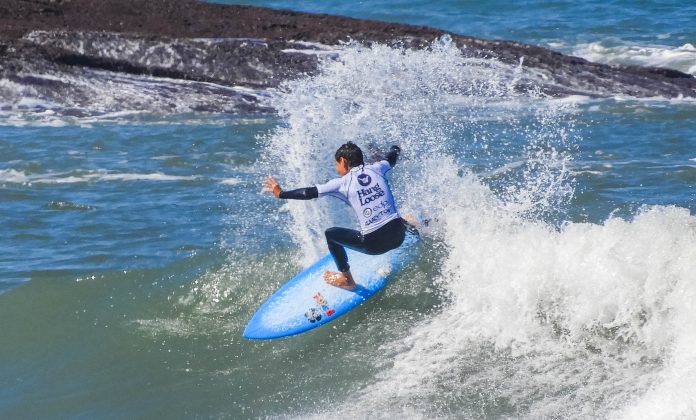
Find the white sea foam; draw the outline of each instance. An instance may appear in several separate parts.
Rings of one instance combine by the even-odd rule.
[[[222,181],[221,179],[220,184],[227,185],[237,185],[241,183],[242,182],[240,179],[236,178],[228,178],[223,180]]]
[[[304,41],[292,40],[291,42],[294,44],[305,47],[310,48],[322,50],[335,50],[335,46],[328,45],[316,42]]]
[[[696,47],[689,43],[677,47],[662,45],[642,45],[613,41],[611,42],[597,42],[580,44],[575,47],[571,54],[599,63],[612,64],[650,66],[668,68],[678,70],[696,76]]]
[[[25,183],[29,182],[29,179],[25,173],[21,171],[17,171],[12,169],[6,169],[4,170],[0,170],[0,182],[7,183]]]
[[[534,402],[531,417],[561,416],[565,418],[604,415],[626,403],[628,418],[635,412],[634,405],[671,404],[670,411],[686,415],[693,409],[693,397],[672,404],[685,395],[661,399],[668,389],[693,389],[696,357],[683,346],[695,340],[693,296],[696,290],[690,279],[696,264],[696,219],[682,208],[648,208],[633,221],[610,219],[604,225],[570,224],[558,232],[543,225],[497,217],[457,206],[449,212],[447,242],[451,248],[440,283],[448,293],[451,303],[442,314],[414,328],[410,336],[398,345],[404,350],[395,356],[394,366],[375,387],[365,391],[373,395],[386,393],[386,398],[423,398],[422,392],[449,392],[454,399],[462,391],[457,389],[428,389],[428,385],[449,381],[453,371],[463,369],[469,361],[466,354],[476,350],[478,343],[489,343],[525,367],[522,372],[498,384],[504,393],[522,401],[534,401],[534,393],[543,392],[552,398]],[[504,375],[510,361],[499,367],[487,367],[487,374]],[[474,386],[470,379],[464,378],[463,386]],[[675,418],[662,412],[659,418]],[[675,375],[681,368],[690,373]],[[576,358],[587,359],[589,363],[579,363]],[[607,399],[613,404],[595,404]],[[591,400],[595,406],[586,407]]]
[[[309,81],[303,80],[287,83],[283,89],[289,92],[278,97],[273,104],[288,121],[288,126],[280,128],[268,138],[270,158],[289,163],[282,174],[284,182],[297,185],[308,185],[334,175],[326,169],[332,165],[306,167],[305,161],[329,160],[334,148],[348,140],[388,147],[387,142],[397,142],[410,149],[411,156],[437,156],[442,154],[456,132],[469,129],[468,125],[496,123],[502,118],[518,119],[521,114],[548,113],[542,101],[535,105],[535,99],[515,93],[516,81],[524,80],[525,75],[518,66],[505,65],[494,61],[464,58],[456,47],[446,42],[434,44],[431,50],[401,50],[378,45],[371,48],[354,45],[347,47],[339,60],[324,60],[322,73]],[[321,232],[320,221],[332,218],[326,204],[308,205],[291,201],[287,206],[299,226],[310,227],[311,235],[296,238],[306,253],[306,262],[314,260],[323,250],[314,234]],[[513,107],[517,112],[500,112],[491,120],[489,110],[496,107],[508,111]],[[473,132],[474,141],[483,141],[486,134]],[[538,137],[544,137],[544,130],[539,130]],[[307,232],[305,227],[294,232]],[[547,159],[539,154],[537,159]]]
[[[327,56],[336,57],[340,54],[340,50],[329,51],[319,50],[311,50],[301,49],[288,48],[280,51],[287,54],[292,54],[315,55],[320,55]]]
[[[32,174],[28,175],[24,172],[11,169],[0,170],[0,183],[39,184],[64,184],[94,182],[135,181],[193,181],[201,179],[196,175],[188,176],[180,176],[164,174],[159,172],[149,173],[125,173],[111,172],[104,170],[100,170],[77,175],[73,175],[61,173],[39,174]]]
[[[139,173],[106,173],[95,176],[96,179],[102,181],[133,181],[137,180],[154,181],[191,181],[199,179],[196,175],[188,176],[178,176],[165,174],[157,172],[155,173],[149,173],[145,174]]]
[[[421,51],[350,45],[337,61],[324,61],[320,75],[286,84],[274,103],[288,123],[265,138],[268,162],[285,187],[306,186],[333,177],[331,161],[335,147],[350,139],[366,148],[400,144],[405,152],[391,179],[402,210],[425,214],[437,221],[426,232],[447,249],[435,284],[446,299],[446,305],[398,339],[384,343],[373,381],[351,396],[350,401],[330,407],[333,415],[365,417],[405,416],[412,417],[520,417],[543,418],[631,417],[687,418],[694,412],[696,402],[689,392],[696,387],[696,357],[692,351],[696,337],[695,285],[691,280],[696,269],[696,217],[677,207],[647,207],[630,220],[609,217],[603,224],[555,222],[549,215],[574,195],[570,154],[574,140],[573,108],[577,102],[563,103],[515,93],[514,81],[526,77],[514,67],[468,60],[446,42]],[[324,251],[322,228],[345,223],[345,209],[335,210],[327,200],[308,202],[289,201],[286,206],[293,221],[288,230],[303,251],[305,264]],[[524,144],[509,142],[500,164],[481,174],[472,173],[462,162],[471,157],[484,158],[508,132],[511,139],[524,138]],[[494,189],[482,175],[503,183]]]
[[[298,41],[291,41],[291,43],[296,48],[288,48],[281,51],[284,53],[301,54],[325,56],[329,56],[332,58],[337,58],[340,53],[341,53],[342,49],[337,47],[314,42]]]

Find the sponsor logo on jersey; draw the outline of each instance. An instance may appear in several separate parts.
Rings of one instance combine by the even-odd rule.
[[[362,186],[366,186],[370,184],[372,180],[371,181],[371,177],[367,174],[365,173],[361,173],[361,174],[357,176],[358,183]]]
[[[377,214],[373,217],[365,222],[365,227],[370,226],[370,225],[379,221],[383,215],[387,215],[391,213],[390,209],[384,209]]]
[[[359,190],[357,192],[359,200],[361,206],[364,206],[385,195],[385,191],[380,187],[379,182],[372,187]]]

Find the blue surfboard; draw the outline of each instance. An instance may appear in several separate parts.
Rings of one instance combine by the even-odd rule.
[[[417,231],[407,231],[405,240],[400,247],[381,255],[367,255],[347,249],[352,273],[357,285],[352,292],[327,284],[323,279],[323,273],[327,270],[336,271],[333,259],[328,254],[287,282],[264,302],[250,320],[243,333],[244,337],[251,339],[273,339],[301,333],[325,324],[339,317],[362,303],[386,285],[390,276],[397,272],[414,257],[414,245],[420,240]]]

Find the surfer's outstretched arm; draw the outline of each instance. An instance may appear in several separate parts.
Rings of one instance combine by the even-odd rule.
[[[285,199],[307,200],[317,198],[318,196],[318,190],[316,186],[312,187],[301,188],[289,191],[281,191],[281,192],[278,198]]]
[[[313,187],[301,188],[289,191],[283,191],[279,183],[270,175],[266,180],[264,187],[264,191],[271,192],[276,198],[285,199],[289,199],[306,200],[313,199],[318,197],[318,190],[316,186]]]

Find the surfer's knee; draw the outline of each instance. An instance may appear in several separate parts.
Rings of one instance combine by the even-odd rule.
[[[351,241],[351,234],[349,230],[344,228],[338,227],[332,227],[325,230],[325,236],[328,243],[332,243],[341,244],[347,241]]]
[[[327,229],[324,231],[327,242],[329,242],[335,235],[336,229],[335,227],[332,227]]]

